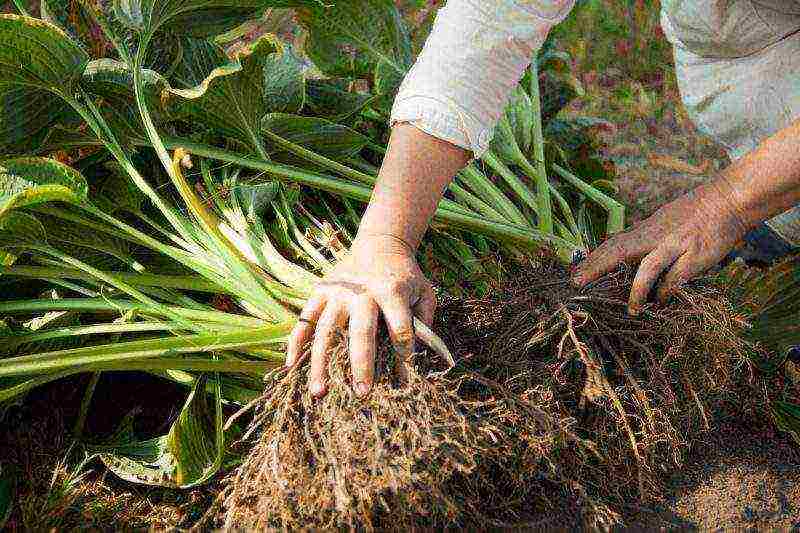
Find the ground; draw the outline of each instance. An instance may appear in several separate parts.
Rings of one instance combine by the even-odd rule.
[[[638,0],[590,0],[561,27],[559,46],[571,52],[586,91],[566,112],[571,115],[603,117],[614,125],[606,134],[607,154],[618,164],[619,194],[628,207],[631,221],[641,220],[662,204],[690,189],[728,162],[722,149],[698,134],[684,112],[671,67],[671,53],[658,28],[657,2]],[[78,458],[69,452],[69,432],[83,382],[73,380],[36,393],[24,406],[11,408],[0,436],[0,463],[15,467],[19,498],[8,525],[11,531],[66,529],[113,529],[186,527],[197,522],[213,500],[214,487],[187,492],[141,488],[116,480],[95,461],[81,470]],[[629,511],[628,523],[633,526],[702,529],[737,528],[800,528],[800,447],[792,441],[765,428],[742,427],[733,423],[704,437],[707,444],[696,447],[681,473],[668,481],[663,498]],[[437,2],[408,1],[413,8]],[[153,381],[151,387],[165,386]],[[132,396],[141,399],[149,393]]]

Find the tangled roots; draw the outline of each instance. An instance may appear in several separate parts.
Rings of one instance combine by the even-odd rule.
[[[689,445],[722,418],[755,411],[766,402],[765,387],[757,387],[749,356],[755,348],[739,338],[745,325],[721,290],[712,283],[699,284],[666,308],[646,310],[639,318],[628,317],[625,305],[631,279],[621,270],[582,290],[572,287],[563,268],[552,262],[515,276],[490,300],[456,300],[444,302],[437,329],[459,359],[457,367],[442,374],[435,360],[422,355],[403,386],[394,383],[390,355],[381,356],[375,388],[367,399],[358,399],[352,392],[346,353],[341,349],[329,357],[329,394],[317,401],[308,394],[306,367],[273,376],[249,433],[257,437],[252,453],[230,479],[223,520],[228,528],[327,527],[406,529],[410,527],[512,525],[608,527],[619,522],[626,505],[658,494],[660,478],[679,467]]]

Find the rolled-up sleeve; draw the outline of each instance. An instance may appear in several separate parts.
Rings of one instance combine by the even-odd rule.
[[[437,15],[432,31],[420,55],[402,83],[392,110],[391,123],[408,122],[429,134],[471,151],[479,158],[488,148],[496,124],[501,116],[510,94],[523,75],[531,60],[553,26],[565,18],[576,0],[449,0]]]

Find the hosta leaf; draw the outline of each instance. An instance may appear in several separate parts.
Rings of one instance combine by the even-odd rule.
[[[6,251],[6,252],[28,248],[32,245],[39,245],[46,242],[46,236],[44,228],[40,222],[33,216],[27,213],[21,212],[13,212],[0,219],[0,251]]]
[[[800,444],[800,406],[786,402],[776,402],[773,406],[773,412],[778,429],[788,433],[799,446]]]
[[[102,57],[111,46],[104,36],[100,28],[82,6],[81,0],[40,0],[41,18],[64,29],[68,33],[95,57]]]
[[[124,63],[109,59],[101,59],[90,62],[87,66],[81,81],[82,85],[87,91],[100,97],[99,108],[110,127],[120,140],[140,140],[146,137],[135,98],[132,72]],[[161,105],[161,95],[168,85],[165,79],[152,70],[144,70],[143,75],[143,83],[145,90],[145,95],[151,115],[156,122],[167,120]]]
[[[208,37],[220,34],[230,30],[251,19],[256,18],[268,7],[293,7],[314,4],[318,0],[113,0],[113,12],[117,20],[132,30],[143,33],[154,33],[158,31],[172,32],[178,35],[190,35],[196,37]]]
[[[350,81],[338,79],[326,79],[322,80],[307,80],[305,106],[310,113],[316,116],[326,118],[336,122],[342,122],[358,113],[368,105],[375,97],[367,93],[353,92],[349,90]]]
[[[67,224],[60,218],[39,215],[38,218],[44,227],[47,235],[48,243],[61,250],[69,251],[72,256],[80,258],[84,262],[103,270],[138,269],[142,268],[131,254],[131,245],[126,241],[102,232],[81,225]]]
[[[274,113],[266,116],[262,123],[262,130],[265,134],[265,148],[272,158],[279,159],[285,155],[285,149],[277,143],[275,139],[283,139],[331,159],[347,159],[357,154],[369,143],[369,139],[361,134],[345,126],[319,118]]]
[[[192,119],[224,135],[249,145],[255,152],[261,151],[260,129],[263,118],[282,98],[281,94],[296,94],[297,78],[284,76],[273,79],[274,71],[284,53],[279,44],[270,38],[261,38],[234,60],[228,60],[220,47],[207,43],[194,49],[191,61],[184,66],[179,77],[186,88],[170,90],[178,98],[173,102],[175,115]],[[278,86],[278,82],[287,82],[287,87]],[[205,78],[200,77],[210,72]]]
[[[338,0],[323,7],[317,6],[298,10],[298,17],[309,33],[305,48],[307,54],[317,67],[329,76],[349,78],[373,77],[381,79],[377,92],[386,93],[394,90],[411,65],[412,55],[410,38],[400,14],[391,0]]]
[[[53,201],[59,201],[78,204],[86,200],[88,189],[85,179],[76,171],[52,159],[40,158],[18,158],[0,161],[0,220],[13,209],[32,206]]]
[[[213,476],[222,464],[225,446],[221,392],[217,378],[212,379],[213,391],[212,395],[206,394],[206,378],[197,380],[177,419],[166,436],[142,441],[134,441],[129,430],[122,437],[123,441],[109,446],[93,447],[109,469],[122,479],[136,483],[177,488],[186,488],[202,484]],[[209,395],[213,404],[209,404]]]
[[[58,97],[62,94],[71,95],[70,90],[89,59],[81,47],[62,30],[55,26],[37,19],[7,14],[0,14],[0,105],[0,150],[5,153],[21,153],[32,147],[47,129],[62,120],[75,119],[66,103]]]
[[[141,212],[145,197],[139,188],[135,185],[122,167],[115,161],[107,162],[105,166],[109,173],[108,177],[102,182],[94,202],[105,211],[111,213],[123,211],[133,213],[137,213]]]
[[[289,47],[269,55],[263,60],[264,82],[263,92],[266,109],[274,112],[295,113],[299,112],[304,105],[306,93],[303,66]]]
[[[749,321],[751,326],[745,333],[748,339],[758,343],[772,353],[781,362],[791,347],[800,345],[800,257],[793,257],[768,271],[753,278],[744,288],[744,300],[751,314]]]

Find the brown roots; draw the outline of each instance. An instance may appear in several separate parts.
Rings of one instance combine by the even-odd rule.
[[[422,356],[404,387],[393,382],[389,356],[383,357],[377,385],[368,399],[358,400],[351,391],[345,352],[331,356],[329,395],[316,402],[308,395],[306,367],[274,377],[250,429],[256,441],[252,453],[230,479],[223,520],[228,528],[327,527],[404,529],[417,526],[522,525],[608,527],[618,522],[625,507],[658,494],[661,478],[679,468],[688,447],[723,418],[759,410],[767,401],[765,387],[757,387],[749,356],[755,349],[739,338],[744,326],[723,291],[710,282],[696,285],[666,308],[650,309],[636,319],[627,315],[625,305],[631,279],[620,271],[583,290],[573,289],[563,268],[551,262],[518,274],[490,300],[445,301],[436,327],[460,362],[443,376],[438,361]]]

